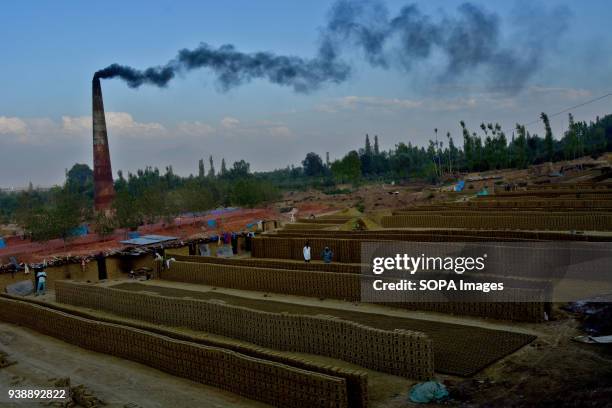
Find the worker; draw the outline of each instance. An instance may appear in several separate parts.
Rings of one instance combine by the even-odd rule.
[[[311,249],[309,241],[306,241],[303,251],[304,261],[307,263],[309,263],[311,259]]]
[[[325,247],[325,248],[322,255],[324,263],[331,263],[333,258],[333,253],[329,247]]]
[[[176,259],[173,257],[170,258],[165,261],[166,269],[170,269],[170,266],[172,262],[176,262]]]
[[[40,295],[40,294],[44,295],[46,292],[46,279],[47,275],[44,269],[41,269],[36,275],[37,281],[37,285],[36,296]]]

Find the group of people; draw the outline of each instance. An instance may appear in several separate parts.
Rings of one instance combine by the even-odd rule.
[[[303,249],[303,254],[304,260],[307,264],[308,263],[310,262],[312,258],[312,254],[311,247],[309,241],[307,241]],[[333,258],[333,253],[330,248],[326,246],[323,251],[322,254],[322,258],[325,263],[331,263]]]

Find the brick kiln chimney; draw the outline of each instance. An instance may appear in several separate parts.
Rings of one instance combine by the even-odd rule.
[[[94,76],[92,83],[92,110],[93,128],[94,190],[94,206],[96,211],[108,212],[111,208],[112,201],[115,195],[112,173],[105,117],[100,79]]]

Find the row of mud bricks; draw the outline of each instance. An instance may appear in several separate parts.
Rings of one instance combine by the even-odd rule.
[[[493,197],[497,199],[516,197],[536,197],[540,198],[547,197],[566,197],[570,196],[573,198],[592,198],[594,199],[609,198],[611,191],[608,189],[584,188],[578,188],[576,189],[536,189],[507,191],[496,191]]]
[[[500,237],[493,238],[485,235],[478,235],[471,231],[462,236],[458,235],[450,235],[438,234],[422,231],[418,234],[411,233],[409,234],[391,234],[384,232],[351,232],[339,234],[335,237],[327,233],[322,233],[309,231],[307,235],[309,240],[319,239],[321,238],[326,239],[330,248],[334,243],[328,241],[331,239],[344,239],[353,240],[359,242],[367,242],[378,241],[387,242],[391,241],[410,242],[489,242],[493,240],[500,242],[501,241],[508,242],[519,241],[516,238]],[[289,231],[279,231],[274,237],[270,236],[257,239],[264,239],[287,238],[298,239],[298,243],[301,244],[306,241],[305,233]],[[505,234],[495,234],[499,236]]]
[[[576,215],[582,217],[593,215],[609,215],[610,211],[605,209],[601,210],[587,209],[587,211],[578,211],[574,210],[566,211],[560,211],[556,209],[490,209],[486,210],[478,209],[459,209],[431,210],[415,210],[407,212],[403,212],[393,213],[393,216],[415,216],[450,217],[478,216],[491,217],[497,217],[501,216],[510,217],[518,216],[523,217],[535,217],[544,216],[548,218],[557,217],[563,217],[571,215]]]
[[[22,301],[0,298],[0,320],[24,326],[83,348],[112,355],[147,365],[168,373],[222,389],[240,395],[279,407],[320,407],[339,408],[348,407],[346,379],[290,367],[286,365],[247,356],[225,349],[181,341],[129,327],[86,319]]]
[[[360,302],[362,290],[362,275],[352,274],[250,267],[242,266],[186,262],[177,261],[172,264],[171,268],[162,272],[161,279],[189,283],[203,284],[218,287],[322,298],[328,298]],[[414,310],[426,310],[461,315],[467,315],[507,320],[533,322],[542,322],[549,305],[544,298],[542,301],[529,301],[536,298],[532,292],[518,288],[505,291],[506,299],[502,302],[428,302],[428,299],[416,299],[400,303],[392,303],[386,305]]]
[[[361,242],[357,240],[346,240],[331,238],[286,238],[258,237],[253,240],[252,251],[253,258],[273,258],[303,260],[303,248],[307,240],[310,244],[312,257],[313,260],[321,260],[323,251],[325,247],[329,247],[333,252],[333,262],[348,263],[361,263]]]
[[[321,229],[328,228],[331,226],[328,224],[323,224],[305,223],[301,223],[297,222],[299,223],[289,223],[284,225],[283,228],[285,229],[296,230],[300,230]]]
[[[514,234],[520,231],[495,231],[497,237],[478,236],[471,231],[469,236],[455,235],[456,234],[445,235],[425,232],[421,235],[394,233],[388,234],[375,232],[359,235],[355,239],[351,239],[350,235],[345,238],[324,236],[301,238],[288,236],[268,237],[258,237],[253,240],[252,254],[253,258],[266,258],[303,260],[303,248],[306,241],[310,242],[312,258],[319,261],[324,248],[328,247],[333,251],[333,263],[370,263],[370,259],[362,259],[362,246],[378,243],[387,247],[392,241],[402,242],[406,241],[429,242],[467,242],[472,241],[481,242],[522,240],[525,234]],[[533,239],[546,239],[560,234],[543,233],[538,235]]]
[[[456,235],[439,235],[424,232],[420,235],[408,234],[389,234],[373,232],[365,234],[359,234],[354,236],[342,234],[337,237],[320,235],[301,238],[289,236],[267,237],[254,238],[252,246],[252,257],[257,258],[269,258],[282,259],[303,260],[303,248],[307,240],[311,247],[312,260],[321,260],[324,248],[329,247],[333,253],[333,262],[342,263],[369,263],[369,260],[362,259],[362,245],[367,242],[378,242],[387,244],[392,241],[445,242],[486,242],[491,241],[490,237],[480,236],[473,234],[464,236]],[[498,241],[512,241],[516,239],[510,236],[506,238],[502,236],[494,238]]]
[[[239,259],[212,257],[180,255],[178,256],[173,256],[177,261],[201,263],[210,263],[224,265],[280,269],[291,270],[318,271],[344,273],[354,273],[358,274],[362,272],[360,264],[329,263],[331,264],[317,263],[294,262],[290,260],[281,260],[257,258],[237,258]]]
[[[161,274],[162,279],[182,282],[204,284],[219,287],[313,297],[338,299],[352,301],[360,301],[360,276],[356,274],[351,274],[266,268],[258,268],[242,266],[184,262],[177,261],[171,264],[170,269],[164,270]]]
[[[489,216],[482,214],[477,215],[455,216],[417,215],[400,215],[383,217],[381,223],[384,228],[460,228],[477,229],[497,229],[552,230],[562,231],[576,230],[599,231],[612,231],[612,215],[590,214],[577,214],[557,215],[541,214],[537,216],[520,214],[504,216]]]
[[[313,354],[336,358],[378,371],[420,380],[432,378],[433,373],[433,352],[431,340],[422,333],[403,330],[388,331],[371,328],[357,323],[326,316],[312,316],[272,313],[241,307],[199,300],[168,297],[124,291],[110,288],[70,282],[61,282],[56,285],[56,297],[59,302],[107,311],[126,317],[138,319],[157,324],[178,327],[187,327],[248,342],[278,350]]]
[[[542,208],[560,210],[570,208],[574,209],[579,208],[590,209],[595,208],[612,209],[612,199],[592,200],[568,199],[551,199],[547,200],[537,199],[528,199],[526,200],[491,200],[489,201],[479,200],[443,205],[422,205],[406,208],[398,211],[397,213],[409,213],[413,211],[421,211],[426,210],[439,211],[469,209],[477,210],[481,209],[522,208]]]
[[[499,230],[492,229],[488,230],[437,229],[433,231],[394,229],[387,229],[383,231],[366,231],[362,232],[346,231],[312,230],[295,232],[282,230],[278,231],[272,236],[266,236],[267,240],[280,236],[284,238],[286,235],[297,234],[302,238],[298,241],[302,244],[312,236],[317,237],[328,237],[331,239],[359,239],[363,241],[369,241],[379,239],[373,237],[379,237],[384,236],[384,240],[411,241],[422,241],[426,236],[437,237],[424,240],[429,241],[433,240],[441,242],[465,242],[467,237],[475,236],[488,241],[527,240],[574,241],[594,241],[587,235],[577,235],[556,231]],[[601,236],[596,239],[602,241]]]

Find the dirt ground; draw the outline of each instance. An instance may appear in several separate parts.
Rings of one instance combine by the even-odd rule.
[[[7,400],[8,389],[52,389],[54,381],[62,377],[70,377],[72,385],[84,384],[95,396],[105,402],[108,407],[152,408],[165,407],[211,407],[218,408],[227,407],[262,408],[268,405],[247,399],[225,391],[173,376],[143,365],[100,353],[91,352],[22,327],[0,322],[0,350],[8,354],[8,359],[17,363],[0,369],[0,407],[36,407],[43,406],[40,402]]]
[[[451,383],[451,394],[459,406],[470,407],[526,407],[612,407],[612,347],[604,345],[597,345],[578,343],[571,340],[574,336],[581,334],[574,319],[567,317],[545,325],[537,340],[517,353],[485,370],[475,378]]]

